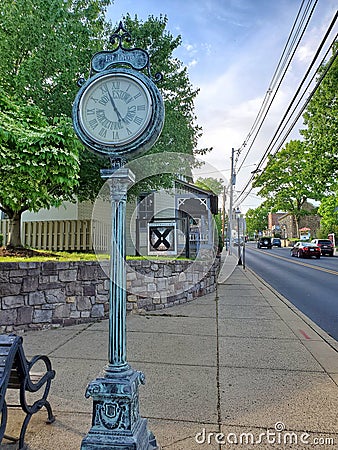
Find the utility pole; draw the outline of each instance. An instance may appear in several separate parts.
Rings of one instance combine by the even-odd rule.
[[[226,188],[227,187],[223,186],[223,190],[222,207],[222,242],[224,245],[225,237],[225,208],[226,192]]]
[[[236,182],[236,175],[234,172],[234,148],[232,148],[231,159],[231,169],[230,190],[230,195],[229,208],[228,225],[229,245],[229,254],[231,254],[232,244],[232,227],[233,207],[233,188]]]

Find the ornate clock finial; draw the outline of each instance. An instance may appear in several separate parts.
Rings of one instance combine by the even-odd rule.
[[[124,40],[129,43],[131,42],[131,36],[130,34],[123,25],[122,21],[120,21],[118,27],[112,35],[110,36],[109,41],[109,42],[114,45],[118,40],[118,47],[122,49],[122,41]]]
[[[146,50],[139,48],[127,48],[123,47],[123,41],[130,43],[132,41],[131,36],[120,20],[119,25],[115,32],[110,36],[109,41],[112,45],[118,43],[117,47],[113,50],[109,51],[104,51],[96,53],[92,58],[91,63],[91,75],[102,72],[115,67],[129,67],[138,71],[142,71],[146,69],[148,76],[152,81],[157,82],[161,81],[164,76],[160,73],[156,73],[154,77],[151,75],[150,66],[150,58],[148,53]],[[84,83],[81,79],[80,83]]]

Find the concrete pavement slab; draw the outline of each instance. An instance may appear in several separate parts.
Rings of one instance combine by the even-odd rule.
[[[219,301],[219,318],[222,319],[228,318],[245,319],[276,319],[276,314],[271,307],[267,306],[255,306],[233,305],[228,305],[223,301]]]
[[[281,302],[279,303],[281,304],[276,304],[276,298],[271,306],[272,309],[278,317],[282,319],[285,323],[288,323],[293,321],[297,319],[298,315],[294,313],[296,312],[290,308],[289,308]]]
[[[226,304],[229,306],[255,306],[270,307],[272,306],[268,304],[265,299],[264,300],[261,296],[253,295],[242,295],[238,294],[236,295],[232,295],[231,293],[227,293],[223,295],[219,295],[219,298],[222,299],[226,296]]]
[[[235,291],[235,292],[239,290],[244,292],[249,290],[257,290],[257,287],[253,285],[250,281],[246,279],[241,276],[241,278],[237,277],[237,279],[234,274],[226,283],[218,283],[218,292]]]
[[[289,327],[279,319],[260,319],[219,319],[219,336],[240,337],[245,337],[249,338],[252,337],[282,339],[292,339],[296,338],[292,335],[291,336]]]
[[[177,316],[190,317],[197,317],[216,318],[216,306],[210,306],[210,304],[202,302],[198,304],[193,301],[188,303],[164,309],[157,311],[149,312],[149,314],[154,315],[162,315],[167,312],[168,316],[173,315]]]
[[[193,335],[200,336],[198,335],[215,336],[216,334],[216,323],[214,319],[208,318],[184,317],[179,317],[171,316],[170,321],[164,316],[144,315],[146,316],[136,316],[128,318],[127,325],[127,332],[141,332],[145,330],[148,332],[159,333],[157,332],[172,334]]]
[[[171,421],[182,421],[208,423],[217,423],[217,403],[218,399],[217,382],[217,371],[216,367],[202,367],[162,364],[153,365],[155,364],[138,363],[131,361],[131,364],[134,369],[140,370],[146,375],[146,384],[140,387],[140,408],[142,416]]]
[[[91,414],[85,414],[74,412],[72,413],[64,413],[58,414],[55,424],[44,426],[44,428],[40,428],[40,432],[36,433],[31,433],[32,436],[27,436],[27,441],[30,441],[29,450],[55,449],[51,445],[52,442],[58,442],[57,448],[67,450],[80,449],[82,439],[90,428],[91,424]]]
[[[52,357],[53,368],[56,370],[56,376],[53,381],[50,393],[50,400],[53,408],[59,411],[78,411],[82,413],[91,411],[91,402],[84,397],[88,383],[98,376],[105,366],[107,361],[91,359],[93,360],[70,358],[62,358]]]
[[[148,423],[150,428],[154,433],[160,444],[162,449],[177,450],[219,450],[219,445],[214,442],[202,444],[198,443],[195,439],[195,435],[200,435],[203,429],[207,429],[216,433],[218,432],[219,428],[217,424],[209,424],[179,421],[170,421],[149,419]],[[200,439],[202,440],[203,436],[201,434]]]
[[[273,427],[276,422],[280,421],[284,423],[288,429],[306,429],[330,433],[338,433],[337,419],[336,415],[338,408],[337,386],[327,374],[310,372],[239,368],[222,368],[220,372],[221,405],[222,423],[246,426]]]
[[[252,288],[252,284],[250,287],[250,281],[246,279],[246,278],[242,276],[237,274],[237,269],[239,268],[235,268],[234,272],[231,275],[225,282],[219,281],[218,280],[218,285],[221,286],[238,286],[239,289],[245,289],[245,287]]]
[[[23,343],[26,356],[30,357],[37,354],[44,354],[48,355],[52,352],[57,348],[70,340],[75,336],[88,328],[89,324],[83,324],[79,325],[75,325],[71,327],[59,327],[59,328],[34,331],[27,332],[23,334]]]
[[[77,334],[71,339],[59,346],[50,353],[50,357],[57,358],[73,358],[74,356],[83,360],[91,360],[96,359],[106,361],[108,352],[108,331],[93,332],[89,328],[86,332],[82,332]]]
[[[216,337],[212,336],[204,336],[157,333],[134,332],[129,334],[127,344],[127,353],[132,361],[142,361],[155,363],[180,364],[184,364],[197,366],[210,365],[216,365]]]
[[[218,288],[218,296],[232,297],[234,296],[239,298],[251,296],[262,298],[262,296],[261,292],[257,288],[252,285],[228,285],[224,284],[226,285],[219,285]]]
[[[71,450],[79,449],[83,438],[90,426],[91,422],[91,414],[87,413],[83,414],[75,411],[71,412],[58,412],[55,422],[47,425],[45,422],[45,411],[41,411],[33,416],[26,433],[26,442],[30,442],[28,450],[45,450],[58,449]],[[19,417],[19,413],[17,410],[15,413],[16,424],[13,424],[9,431],[16,435],[17,431],[20,427],[22,417]],[[1,444],[1,450],[17,450],[18,444],[9,443],[7,444]]]
[[[259,368],[284,369],[292,371],[297,371],[301,370],[305,371],[322,372],[323,369],[309,351],[305,351],[303,344],[296,340],[269,339],[265,338],[221,337],[219,344],[219,356],[220,366],[254,368]]]
[[[199,336],[198,338],[194,335],[166,334],[162,333],[149,333],[145,332],[135,332],[129,333],[127,341],[127,354],[129,360],[151,362],[155,363],[160,362],[179,364],[202,365],[208,360],[215,364],[216,358],[216,338],[212,336]],[[67,342],[51,353],[51,356],[56,357],[71,358],[75,353],[83,360],[98,360],[107,361],[108,349],[108,332],[103,331],[99,332],[88,331],[74,337],[71,341]]]
[[[177,316],[173,313],[168,321],[168,314],[164,313],[163,315],[159,314],[132,314],[128,316],[127,325],[127,333],[137,332],[166,333],[171,334],[216,336],[216,323],[214,318]],[[94,324],[90,327],[90,331],[108,331],[108,321],[103,321]]]
[[[295,315],[292,319],[285,322],[288,327],[292,330],[296,337],[302,341],[310,340],[311,341],[322,341],[322,338],[306,323],[299,317]]]

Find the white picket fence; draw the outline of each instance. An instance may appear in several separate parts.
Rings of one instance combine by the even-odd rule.
[[[55,251],[89,251],[93,249],[92,229],[95,224],[90,220],[60,220],[58,221],[45,221],[23,222],[22,227],[22,244],[29,247],[39,249]],[[0,220],[0,232],[3,236],[4,245],[7,241],[9,230],[9,220]],[[95,237],[100,241],[103,248],[107,246],[106,242],[109,236],[105,235],[105,230],[102,230],[102,236]],[[98,225],[95,230],[99,230]]]

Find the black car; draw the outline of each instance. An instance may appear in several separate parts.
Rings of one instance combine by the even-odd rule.
[[[257,248],[266,248],[271,249],[272,247],[272,241],[271,237],[262,237],[258,239],[257,244]]]
[[[334,246],[332,242],[330,240],[326,239],[315,239],[311,241],[311,243],[316,244],[319,248],[320,246],[321,254],[322,255],[326,255],[333,256],[334,254]]]
[[[304,258],[309,257],[307,258],[315,257],[319,260],[321,253],[321,251],[319,246],[313,243],[305,242],[297,242],[291,250],[291,252],[290,250],[291,256],[295,256],[299,258]]]
[[[279,238],[273,238],[272,241],[272,246],[281,247],[281,239]]]

